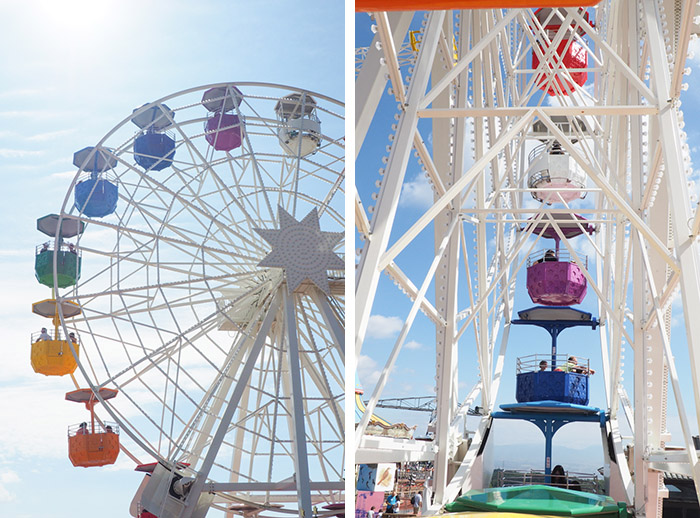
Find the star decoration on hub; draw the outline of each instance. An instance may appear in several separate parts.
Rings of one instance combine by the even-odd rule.
[[[343,232],[325,232],[320,230],[319,218],[316,207],[299,222],[279,205],[278,210],[279,230],[254,228],[256,232],[272,246],[272,250],[257,266],[284,268],[289,293],[294,292],[304,280],[309,280],[326,294],[330,296],[330,289],[328,281],[327,270],[332,269],[344,270],[344,264],[340,257],[333,252],[334,247],[343,237]]]

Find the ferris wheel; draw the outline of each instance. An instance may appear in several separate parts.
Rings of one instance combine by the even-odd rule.
[[[343,237],[344,169],[344,105],[330,97],[287,86],[252,82],[213,84],[179,92],[137,108],[95,145],[76,152],[73,163],[79,168],[53,225],[53,307],[62,322],[55,339],[70,335],[79,370],[93,395],[79,391],[67,398],[86,402],[94,416],[89,425],[69,431],[69,436],[120,432],[122,449],[147,473],[131,507],[132,516],[201,517],[213,508],[232,515],[267,516],[299,509],[311,517],[312,507],[335,509],[343,503],[344,293]],[[65,256],[71,258],[68,279],[62,273]]]
[[[699,491],[700,469],[691,436],[698,427],[685,413],[700,402],[700,323],[695,315],[700,304],[700,258],[697,241],[700,219],[696,202],[680,99],[688,42],[699,33],[695,2],[631,1],[577,2],[575,7],[505,8],[523,3],[504,0],[491,2],[440,2],[440,9],[460,5],[460,10],[410,12],[423,2],[358,2],[372,17],[365,20],[375,36],[357,52],[356,156],[361,170],[378,170],[375,189],[362,185],[356,197],[356,228],[361,240],[356,287],[356,357],[367,353],[369,317],[388,296],[403,308],[403,325],[359,425],[356,438],[358,464],[367,462],[381,450],[385,462],[433,461],[434,510],[457,497],[457,493],[485,485],[482,452],[495,418],[505,416],[495,407],[509,344],[519,340],[511,324],[542,319],[516,305],[522,285],[533,303],[561,310],[587,300],[594,313],[570,312],[600,334],[597,355],[603,367],[604,408],[597,410],[605,454],[605,492],[632,507],[638,516],[661,516],[664,470],[692,476]],[[363,434],[395,366],[405,354],[412,327],[429,326],[434,336],[436,411],[433,443],[405,440],[399,446]],[[430,188],[430,202],[420,211],[407,211],[400,196],[420,182]],[[682,435],[672,439],[684,449],[669,455],[666,409],[672,399],[679,412]],[[679,289],[686,337],[671,337],[671,299]],[[466,436],[462,420],[481,397],[479,427]],[[690,375],[682,379],[673,358],[681,352],[690,359]],[[459,395],[458,382],[470,376],[472,391]],[[634,379],[629,396],[623,374]],[[624,443],[634,446],[625,457]],[[557,361],[553,346],[550,367]],[[624,363],[625,350],[634,360]]]

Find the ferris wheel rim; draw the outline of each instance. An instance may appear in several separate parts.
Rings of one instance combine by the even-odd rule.
[[[152,449],[139,438],[134,435],[131,424],[124,425],[123,417],[115,414],[111,404],[104,404],[99,395],[99,388],[103,384],[93,382],[93,376],[87,372],[83,360],[78,360],[78,366],[84,379],[93,391],[97,391],[97,398],[103,403],[103,407],[117,422],[122,423],[122,428],[137,445],[150,455],[157,459],[164,459],[163,453]],[[273,85],[266,83],[216,83],[197,87],[175,93],[143,106],[144,110],[151,106],[159,105],[169,100],[185,94],[200,91],[219,86],[272,86],[286,92],[293,91],[299,91],[310,94],[317,98],[329,101],[340,107],[345,105],[327,96],[293,87],[282,85]],[[88,222],[95,223],[98,227],[122,229],[121,222],[114,224],[95,218],[83,215],[79,210],[77,214],[73,213],[74,208],[70,206],[70,197],[79,177],[83,172],[83,167],[80,166],[70,186],[59,215],[59,228],[65,218],[75,218]],[[134,112],[122,121],[100,140],[95,149],[103,149],[112,135],[132,120]],[[324,208],[332,219],[339,223],[342,219],[341,209],[335,207],[329,203],[325,203]],[[344,168],[340,173],[336,182],[332,179],[326,180],[328,186],[326,192],[333,194],[342,183],[344,175]],[[60,289],[54,285],[57,300],[79,300],[83,295],[77,293],[73,296],[60,296],[71,291],[66,289]],[[320,207],[324,202],[324,198],[313,195],[299,192],[308,204]],[[63,316],[60,306],[58,310],[64,332],[68,332],[67,321]],[[140,176],[153,180],[149,177],[150,171],[144,173],[130,164],[130,168],[136,170]],[[280,196],[295,194],[293,190],[279,190]],[[212,233],[212,226],[217,225],[213,217],[209,223],[210,227],[205,234]],[[341,145],[341,139],[332,138],[329,142]],[[336,249],[340,250],[345,246],[341,240]],[[255,275],[249,271],[234,275]],[[198,247],[196,237],[190,244]],[[151,231],[151,237],[157,236],[157,231]],[[284,153],[278,153],[277,158],[284,158]],[[343,299],[332,296],[339,302]],[[248,194],[245,196],[255,196],[255,194]],[[54,275],[54,283],[56,283],[56,275]],[[209,293],[213,296],[213,292],[209,289]],[[321,173],[314,173],[315,177]],[[339,193],[343,192],[341,187]]]

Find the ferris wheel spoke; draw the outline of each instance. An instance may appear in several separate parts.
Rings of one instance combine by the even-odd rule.
[[[222,230],[229,231],[228,227],[222,222],[217,219],[220,215],[219,213],[211,214],[203,208],[192,203],[186,198],[179,193],[170,190],[158,182],[152,181],[150,186],[157,192],[166,192],[171,195],[173,199],[179,202],[182,206],[182,210],[187,210],[194,218],[198,220],[202,229],[206,229],[208,225],[204,223],[205,220],[216,225]],[[198,236],[192,236],[192,229],[189,228],[177,233],[178,228],[168,225],[169,229],[173,230],[183,239],[192,239]],[[154,213],[143,210],[146,216],[148,221],[154,221],[164,225],[168,224],[167,220],[157,217]],[[249,246],[254,246],[253,242],[249,240],[247,236],[239,233],[236,237]],[[145,209],[142,204],[138,204],[140,209]],[[169,202],[165,205],[171,207],[173,203]],[[201,193],[198,199],[202,199]]]
[[[240,334],[239,337],[241,341],[232,348],[224,362],[227,366],[222,372],[223,377],[219,377],[214,385],[207,390],[202,406],[211,406],[212,409],[206,417],[202,430],[200,430],[200,438],[193,448],[192,454],[198,456],[206,444],[206,437],[211,434],[211,430],[225,400],[225,396],[230,389],[230,387],[235,378],[235,373],[239,370],[242,355],[254,344],[254,335]],[[268,314],[263,321],[269,317],[269,313],[276,311],[272,301],[267,309]],[[263,312],[261,307],[255,316],[253,321],[257,321],[258,317]],[[246,401],[250,392],[247,389],[242,396]],[[241,379],[236,382],[241,384]],[[213,403],[209,403],[210,399]]]
[[[243,433],[252,438],[251,445],[247,448],[234,441],[223,440],[222,445],[232,448],[235,453],[251,455],[261,449],[260,442],[275,444],[291,444],[291,440],[275,437],[275,427],[268,421],[270,407],[274,406],[274,401],[270,400],[264,404],[252,410],[240,420],[231,423],[227,430],[227,435],[234,433]],[[200,434],[204,439],[201,448],[194,448],[187,458],[189,461],[202,458],[201,451],[211,445],[212,437],[207,434]],[[241,476],[245,476],[249,481],[255,478],[250,475],[245,475],[238,470],[230,469],[231,472]],[[248,386],[241,401],[241,407],[247,408],[245,396],[250,390],[250,386]],[[285,450],[284,455],[291,456],[291,450]],[[226,466],[218,464],[219,467],[229,470]],[[253,421],[252,425],[248,425],[248,421]]]
[[[269,200],[268,193],[266,189],[259,169],[259,165],[255,154],[251,154],[251,161],[253,173],[253,177],[258,184],[267,209],[270,221],[276,221],[272,207]],[[250,141],[250,137],[247,132],[244,135],[246,147],[252,151],[254,149]]]
[[[163,373],[161,363],[172,361],[175,355],[181,353],[184,347],[190,347],[198,354],[202,361],[207,362],[208,356],[198,349],[192,344],[192,340],[185,340],[185,344],[176,344],[165,351],[160,351],[159,356],[153,356],[153,352],[147,350],[143,351],[146,355],[138,359],[134,359],[134,365],[116,374],[111,378],[103,383],[102,385],[113,384],[123,389],[133,383],[140,382],[153,369],[158,369]],[[186,373],[192,383],[198,384],[197,379]],[[135,368],[142,362],[147,362],[139,371]],[[131,375],[120,382],[120,379],[127,374]],[[133,347],[134,351],[138,351],[139,347]],[[166,375],[164,379],[169,379]],[[202,389],[201,385],[197,388]]]
[[[221,285],[221,289],[227,285],[237,285],[245,281],[257,278],[257,275],[253,273],[230,273],[218,275],[203,275],[199,276],[193,275],[189,278],[183,280],[131,287],[131,288],[124,287],[91,293],[82,293],[78,295],[63,296],[63,300],[72,301],[79,300],[94,300],[104,296],[111,296],[119,294],[130,294],[137,297],[143,291],[143,297],[150,298],[150,292],[158,288],[181,288],[186,287],[191,290],[193,289],[203,291],[208,289],[209,283],[216,281],[229,281]],[[196,287],[200,283],[204,283],[204,286]],[[171,270],[175,272],[182,273],[180,270]]]
[[[332,335],[334,344],[336,344],[343,359],[345,354],[345,332],[338,315],[331,307],[324,295],[315,289],[310,296],[319,310],[320,314],[324,320],[325,325]],[[305,312],[303,317],[307,318],[307,314]]]
[[[173,355],[180,350],[180,347],[193,347],[205,361],[210,362],[205,354],[193,345],[199,337],[204,336],[210,331],[219,326],[219,318],[223,309],[200,319],[195,326],[177,333],[173,332],[171,338],[167,340],[163,346],[150,352],[138,360],[134,360],[128,368],[105,380],[101,386],[109,385],[128,372],[134,372],[133,376],[121,385],[126,385],[136,380],[151,369],[158,366],[161,362],[172,359]],[[140,327],[148,327],[152,329],[160,329],[154,324],[139,323]],[[146,366],[140,371],[135,370],[140,364],[146,362]],[[122,318],[126,321],[130,320],[129,315],[122,317],[113,314],[117,319]],[[144,346],[140,343],[132,345],[138,349]],[[237,300],[244,300],[247,296],[243,295]],[[188,334],[192,334],[191,338],[187,338]],[[148,313],[154,313],[151,308]],[[215,364],[210,365],[216,369]],[[90,318],[92,322],[96,318]],[[233,351],[237,350],[235,345]],[[244,337],[245,333],[239,336]]]
[[[216,248],[187,240],[180,239],[168,236],[158,235],[154,234],[134,228],[121,227],[101,221],[96,224],[112,230],[117,230],[133,239],[137,236],[141,236],[162,242],[170,245],[182,247],[182,250],[197,251],[203,251],[243,260],[249,259],[249,256],[220,248]],[[97,223],[91,220],[87,219],[92,223]]]
[[[255,207],[250,199],[256,200],[256,197],[250,195],[251,192],[256,192],[258,188],[246,184],[242,179],[247,172],[246,166],[242,164],[239,165],[240,172],[238,178],[232,165],[238,161],[234,159],[229,162],[229,170],[233,180],[230,186],[227,186],[222,177],[212,170],[210,175],[218,185],[222,186],[221,197],[229,196],[234,202],[244,217],[247,224],[247,228],[250,229],[260,224],[260,221],[264,221],[260,213],[260,207]],[[231,191],[232,188],[236,190],[235,193]],[[231,221],[235,220],[232,217]]]
[[[208,174],[213,177],[223,191],[222,195],[225,194],[229,196],[228,201],[238,206],[244,216],[249,217],[247,212],[239,202],[237,197],[233,195],[230,191],[231,186],[227,185],[216,173],[215,169],[212,165],[210,158],[202,156],[198,149],[191,141],[188,136],[181,131],[184,140],[193,157],[193,160],[198,159],[201,166],[198,170],[197,177],[203,177]],[[212,221],[217,222],[218,213],[210,214]],[[204,199],[206,202],[206,196],[202,196],[202,192],[192,199]],[[184,182],[184,187],[189,188],[190,182]],[[251,225],[255,224],[253,219],[248,219]],[[234,187],[237,182],[233,182]],[[208,151],[213,153],[213,150]]]
[[[278,293],[273,300],[271,306],[251,347],[241,371],[240,377],[227,404],[218,427],[213,437],[212,443],[208,449],[205,457],[198,467],[197,474],[185,502],[186,506],[193,504],[191,498],[197,499],[202,490],[206,480],[213,465],[220,446],[223,440],[230,422],[239,403],[246,386],[245,381],[249,379],[272,323],[278,307],[280,295]]]
[[[262,175],[260,173],[260,162],[255,155],[251,155],[253,171],[255,172],[256,176],[255,176],[264,195],[264,199],[269,213],[270,221],[276,222],[273,210],[268,197]],[[274,128],[269,119],[261,116],[254,107],[251,106],[251,109],[261,123],[262,122],[264,128],[270,131],[274,132]],[[285,206],[282,202],[281,196],[279,196],[277,205]],[[275,184],[280,186],[284,184],[281,179]],[[286,158],[281,161],[281,165],[286,164]],[[296,189],[290,191],[294,194]],[[246,133],[246,139],[248,139],[248,135]],[[291,215],[295,215],[293,211]],[[253,149],[251,145],[250,149]]]
[[[341,174],[337,178],[335,182],[330,189],[326,196],[323,200],[319,205],[319,216],[322,216],[327,209],[332,200],[339,192],[344,198],[344,192],[341,187],[341,186],[344,181],[344,169]]]

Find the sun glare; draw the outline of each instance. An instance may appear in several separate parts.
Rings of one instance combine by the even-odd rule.
[[[95,46],[99,46],[114,34],[115,29],[125,10],[123,5],[120,9],[116,1],[108,0],[96,2],[88,0],[63,0],[59,2],[53,1],[39,1],[37,6],[35,23],[39,32],[37,36],[43,40],[45,46],[54,51],[60,51],[69,49],[74,52],[82,50],[86,52],[94,51]]]

